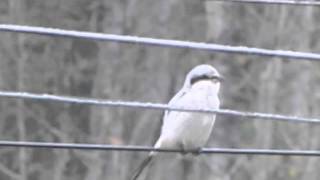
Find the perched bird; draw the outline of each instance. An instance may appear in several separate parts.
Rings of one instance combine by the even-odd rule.
[[[192,151],[197,152],[205,145],[208,140],[214,125],[215,119],[215,114],[173,111],[166,111],[164,117],[160,136],[153,147],[157,148],[180,149],[184,151]],[[181,90],[170,100],[169,105],[171,106],[185,108],[195,108],[218,109],[220,104],[218,95],[222,78],[215,68],[206,64],[195,66],[187,75],[184,84]],[[157,153],[158,152],[152,151],[136,170],[131,179],[136,180],[143,170]]]

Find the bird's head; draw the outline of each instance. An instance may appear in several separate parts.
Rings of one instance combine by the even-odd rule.
[[[184,85],[184,88],[190,88],[194,85],[200,82],[207,81],[209,81],[214,86],[218,93],[220,86],[220,84],[223,80],[222,76],[219,73],[215,68],[210,65],[204,64],[194,67],[188,74],[187,74]]]

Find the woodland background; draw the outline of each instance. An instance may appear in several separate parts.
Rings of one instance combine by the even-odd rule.
[[[0,32],[0,90],[22,91],[121,100],[129,100],[165,103],[181,88],[185,75],[195,65],[207,63],[215,66],[225,78],[220,96],[222,100],[222,107],[244,111],[253,111],[317,117],[320,111],[320,63],[307,61],[291,61],[275,58],[208,52],[186,49],[177,49],[130,44],[123,44],[75,39],[50,37]],[[135,0],[0,0],[0,22],[27,25],[32,25],[77,30],[216,43],[238,46],[243,45],[264,48],[318,52],[320,47],[318,39],[320,31],[320,8],[316,7],[241,4],[194,0],[167,0],[161,1]],[[155,142],[160,130],[162,112],[138,109],[112,108],[0,98],[0,130],[1,140],[26,140],[30,141],[151,145]],[[128,179],[131,173],[147,154],[142,152],[117,152],[0,148],[0,179],[17,180],[77,180]],[[224,155],[218,154],[184,158],[178,154],[169,159],[170,155],[156,161],[141,178],[154,179],[168,179],[265,180],[269,179],[318,180],[320,176],[320,160],[314,157],[246,156]],[[317,125],[299,124],[253,120],[223,116],[219,116],[207,147],[257,148],[320,149],[320,130]]]

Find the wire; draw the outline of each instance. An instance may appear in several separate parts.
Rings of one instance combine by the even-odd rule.
[[[245,47],[237,47],[221,45],[182,41],[163,39],[159,39],[139,37],[97,33],[65,30],[49,28],[0,24],[0,31],[8,31],[28,33],[44,35],[58,36],[90,39],[95,40],[102,40],[129,43],[137,43],[160,46],[164,46],[180,48],[188,48],[222,52],[234,53],[251,54],[265,56],[272,56],[299,59],[320,60],[320,54],[302,52],[298,52],[278,50],[273,50]],[[38,94],[23,92],[0,91],[0,96],[5,97],[30,99],[72,103],[121,107],[152,109],[180,111],[190,112],[213,113],[228,115],[245,117],[266,119],[296,122],[320,123],[320,119],[298,117],[294,116],[287,116],[275,114],[268,114],[252,112],[243,112],[225,109],[216,110],[187,108],[171,107],[167,105],[163,104],[136,102],[101,100],[99,99],[72,97],[51,95],[47,94]],[[153,151],[177,153],[187,153],[178,149],[160,149],[144,146],[126,146],[114,145],[92,144],[56,143],[48,142],[34,142],[0,141],[0,147],[43,148],[68,149],[95,150],[122,151]],[[220,148],[203,148],[197,153],[206,154],[214,153],[219,154],[236,154],[259,155],[315,156],[320,156],[320,151],[312,150],[286,150],[264,149],[242,149]]]
[[[259,4],[263,4],[280,5],[293,5],[310,6],[319,6],[320,4],[320,2],[319,1],[297,0],[209,0],[209,2],[219,1],[220,2],[227,2],[225,3],[231,2],[240,3],[244,3],[249,4],[247,3]]]
[[[212,154],[233,154],[256,155],[272,155],[295,156],[320,156],[320,151],[312,150],[291,150],[269,149],[244,149],[222,148],[203,148],[199,151],[183,151],[180,149],[164,149],[156,148],[145,146],[125,145],[127,146],[121,145],[97,144],[64,143],[42,142],[34,142],[12,141],[0,141],[0,147],[10,147],[31,148],[35,148],[58,149],[68,149],[89,150],[93,150],[116,151],[133,151],[146,152],[155,151],[169,153],[189,153]]]
[[[73,97],[61,96],[46,94],[37,94],[25,92],[0,91],[0,97],[17,98],[29,99],[34,100],[43,100],[48,101],[63,102],[80,104],[95,105],[116,107],[139,108],[148,109],[163,110],[180,111],[189,112],[212,113],[227,115],[244,117],[253,118],[257,118],[282,121],[293,122],[316,123],[320,123],[320,119],[312,118],[306,118],[294,116],[288,116],[276,114],[269,114],[253,112],[244,112],[226,109],[221,109],[217,110],[197,108],[189,108],[173,107],[166,104],[153,103],[145,102],[123,101],[116,101],[87,98]]]
[[[126,43],[144,44],[149,45],[170,47],[181,48],[186,48],[219,52],[232,53],[249,54],[253,55],[266,56],[288,58],[297,60],[299,59],[319,61],[320,59],[320,54],[314,53],[293,51],[281,50],[274,50],[258,48],[241,46],[231,46],[216,44],[211,44],[199,42],[184,41],[165,39],[160,39],[144,37],[130,36],[122,35],[106,34],[89,32],[69,30],[58,29],[41,27],[27,26],[14,25],[8,24],[0,24],[0,31],[5,31],[25,33],[54,36],[64,37],[81,38],[93,40],[110,41]]]

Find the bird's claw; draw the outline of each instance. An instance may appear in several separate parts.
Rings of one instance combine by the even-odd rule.
[[[199,155],[200,155],[202,149],[201,148],[197,148],[197,149],[188,150],[182,149],[181,154],[184,155],[189,154],[189,153],[196,156]]]
[[[191,154],[196,156],[200,155],[201,151],[201,148],[197,148],[197,149],[191,151]]]

